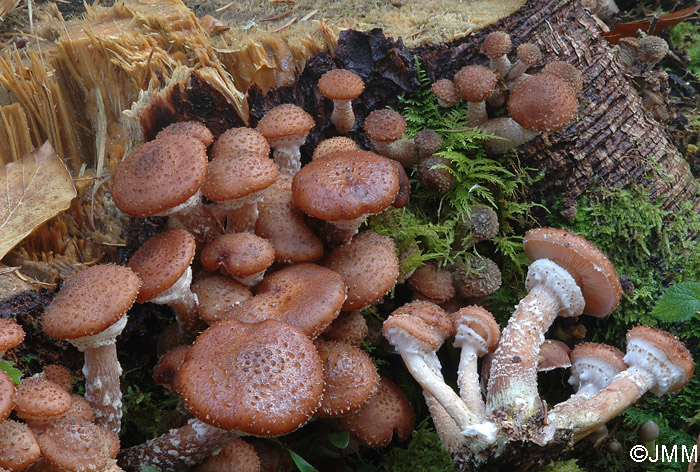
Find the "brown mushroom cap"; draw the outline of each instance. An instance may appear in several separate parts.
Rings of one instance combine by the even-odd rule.
[[[647,369],[657,375],[657,381],[651,391],[657,395],[678,391],[692,378],[695,365],[691,354],[682,342],[675,336],[662,330],[644,325],[633,327],[627,334],[627,353],[624,358],[625,362],[631,366],[637,361],[646,363]],[[635,344],[643,345],[644,349],[637,353]],[[641,359],[636,354],[641,354]],[[672,368],[676,369],[675,373]]]
[[[330,252],[324,259],[322,265],[339,273],[343,278],[347,287],[347,298],[342,308],[345,311],[360,309],[377,301],[390,291],[395,284],[399,274],[398,259],[396,253],[396,246],[391,238],[370,231],[366,231],[356,235],[351,242],[343,245]]]
[[[495,351],[500,337],[500,329],[492,314],[487,310],[477,305],[472,305],[462,308],[451,315],[453,329],[456,333],[461,325],[470,329],[479,338],[477,342],[483,346],[483,351],[478,354],[483,355],[489,352]]]
[[[432,91],[436,97],[447,105],[450,106],[454,105],[460,101],[460,97],[454,84],[451,80],[447,79],[440,79],[433,83],[431,87]]]
[[[480,52],[490,58],[496,58],[508,54],[511,48],[511,39],[508,33],[501,31],[496,31],[488,34],[481,45]]]
[[[573,119],[578,110],[578,103],[575,93],[567,83],[554,75],[541,73],[533,75],[521,81],[512,93],[508,102],[509,115],[524,128],[531,131],[552,132],[562,128]]]
[[[227,310],[224,318],[231,318],[244,322],[257,322],[267,319],[276,319],[290,324],[300,329],[311,338],[318,336],[337,317],[345,300],[346,288],[341,275],[331,269],[308,263],[286,267],[264,278],[256,290],[256,296]]]
[[[429,190],[432,190],[443,193],[447,192],[453,185],[455,181],[455,176],[450,170],[453,166],[452,162],[447,158],[437,155],[433,155],[422,158],[419,162],[418,167],[418,177],[422,185]]]
[[[199,303],[198,308],[198,312],[201,318],[210,325],[222,319],[228,309],[254,296],[250,290],[245,286],[228,276],[212,274],[197,280],[192,284],[191,291],[197,295]]]
[[[414,142],[421,158],[429,156],[433,154],[439,150],[442,144],[442,139],[436,131],[429,129],[425,129],[418,131],[414,137]]]
[[[385,377],[381,377],[377,391],[361,409],[354,413],[340,418],[340,425],[361,443],[370,447],[378,448],[387,446],[391,441],[395,432],[400,440],[405,440],[409,438],[415,425],[415,414],[406,396],[398,386]]]
[[[187,353],[190,347],[189,345],[180,345],[170,350],[159,359],[154,368],[153,379],[156,383],[172,390],[173,383],[179,369],[184,362]]]
[[[341,312],[338,316],[327,328],[323,333],[323,338],[333,341],[338,341],[348,343],[358,347],[360,346],[362,341],[368,336],[369,332],[368,324],[360,311],[351,311]]]
[[[499,78],[489,68],[478,65],[470,65],[463,68],[456,73],[454,79],[454,83],[457,91],[462,99],[472,102],[481,102],[486,100],[493,92]]]
[[[323,368],[316,349],[308,337],[298,329],[280,321],[268,320],[254,324],[241,323],[234,320],[226,320],[213,325],[200,334],[190,349],[176,377],[175,386],[188,409],[201,420],[216,427],[256,435],[273,436],[289,433],[304,424],[318,408],[323,390]]]
[[[55,383],[68,392],[73,392],[73,377],[69,369],[62,365],[58,364],[50,364],[43,367],[42,372],[47,379]]]
[[[8,419],[0,423],[0,467],[8,470],[12,472],[23,471],[40,458],[41,452],[35,436],[31,430],[26,424],[16,421]]]
[[[172,133],[156,140],[147,142],[139,146],[121,162],[113,178],[112,195],[115,205],[123,212],[133,216],[142,217],[152,216],[170,209],[184,203],[198,191],[204,182],[207,164],[206,148],[199,139],[184,135]]]
[[[360,76],[346,69],[333,69],[323,74],[319,80],[318,84],[318,88],[321,94],[325,97],[334,100],[352,100],[361,94],[364,89],[364,82]]]
[[[298,135],[306,135],[314,127],[315,123],[311,115],[298,106],[291,104],[283,104],[269,110],[258,123],[256,129],[270,142],[282,138]]]
[[[239,438],[235,438],[225,444],[217,454],[209,457],[199,464],[192,468],[192,472],[261,472],[261,460],[253,445]]]
[[[357,143],[350,138],[343,136],[336,136],[324,140],[318,143],[312,156],[312,160],[315,160],[337,151],[348,151],[359,150]]]
[[[445,339],[445,336],[424,320],[419,317],[410,314],[394,313],[383,323],[382,332],[385,338],[394,346],[406,344],[410,345],[409,349],[413,352],[419,352],[424,353],[437,351],[442,345]]]
[[[268,241],[252,233],[241,233],[223,234],[205,246],[201,255],[201,263],[207,270],[214,271],[221,268],[230,274],[239,277],[243,277],[258,273],[267,269],[275,260],[274,249]]]
[[[292,203],[292,177],[288,174],[281,174],[274,184],[266,189],[263,200],[258,203],[259,215],[255,230],[257,235],[270,241],[274,248],[276,261],[284,264],[316,261],[323,256],[323,242],[304,221],[304,213]]]
[[[551,74],[565,81],[573,90],[576,96],[580,95],[583,87],[583,77],[581,72],[576,67],[569,63],[564,61],[552,61],[544,66],[541,73]]]
[[[655,64],[663,58],[668,53],[669,49],[668,43],[662,37],[651,35],[647,35],[639,39],[638,44],[638,62],[645,63]]]
[[[454,297],[456,293],[456,291],[452,275],[447,269],[439,268],[435,262],[429,262],[417,268],[413,274],[409,277],[408,282],[409,286],[418,294],[436,303],[442,303]]]
[[[471,256],[469,260],[459,264],[455,276],[456,287],[459,294],[464,298],[486,296],[496,291],[501,286],[502,276],[497,264],[489,258],[480,256]]]
[[[393,110],[385,109],[378,109],[369,113],[365,119],[363,128],[368,137],[374,141],[383,142],[389,142],[396,141],[404,135],[407,126],[406,121],[399,113]]]
[[[105,428],[86,421],[74,420],[69,420],[53,425],[37,437],[38,442],[45,460],[61,470],[74,471],[103,470],[111,459],[115,458],[119,451],[119,441],[115,434]]]
[[[361,350],[347,343],[332,341],[317,341],[315,343],[323,364],[325,388],[320,408],[316,414],[323,417],[334,417],[343,416],[354,412],[361,408],[377,390],[379,375],[375,366],[368,354]]]
[[[101,264],[84,269],[69,276],[60,290],[46,310],[42,322],[44,332],[52,338],[70,340],[99,333],[119,320],[129,310],[136,298],[140,287],[139,277],[129,268],[112,264]]]
[[[22,379],[21,383],[17,388],[15,402],[15,410],[19,418],[30,420],[40,420],[58,416],[68,411],[71,404],[71,395],[57,384],[41,376],[35,376]]]
[[[19,345],[24,339],[25,333],[22,327],[14,321],[9,319],[0,318],[0,351],[3,351],[11,349]]]
[[[245,127],[236,127],[229,129],[220,135],[213,147],[211,152],[212,160],[225,156],[235,150],[241,150],[255,152],[269,158],[271,149],[269,143],[260,132],[254,129]]]
[[[379,213],[389,207],[396,198],[400,187],[398,171],[387,159],[368,151],[339,151],[305,165],[295,176],[292,183],[292,200],[295,205],[309,215],[327,221],[352,220],[363,215]]]
[[[254,151],[234,149],[210,161],[207,166],[207,176],[202,188],[202,195],[211,200],[217,202],[240,198],[265,189],[271,185],[277,178],[279,174],[279,170],[276,164],[268,156]]]
[[[586,303],[584,313],[594,316],[601,317],[608,315],[618,306],[622,293],[622,288],[614,267],[607,257],[592,243],[582,237],[561,229],[549,228],[537,228],[527,232],[523,240],[526,254],[532,261],[544,258],[549,259],[569,272],[575,280],[580,288]]]
[[[559,368],[566,368],[571,367],[572,363],[569,354],[571,350],[565,343],[557,340],[547,339],[540,346],[537,368],[540,372],[553,370]]]
[[[200,140],[207,148],[214,141],[214,137],[210,130],[202,123],[194,121],[185,121],[183,122],[178,122],[170,124],[162,130],[156,135],[156,139],[159,139],[171,134],[179,134],[193,137]]]
[[[14,407],[15,401],[15,387],[11,379],[5,372],[0,370],[0,423],[8,418]]]
[[[530,43],[524,43],[517,46],[516,52],[518,59],[522,62],[528,65],[533,65],[541,60],[542,56],[540,49],[536,44]]]
[[[195,256],[196,244],[194,236],[184,229],[173,229],[158,234],[147,240],[132,256],[126,265],[137,274],[142,284],[136,302],[143,303],[157,297],[175,284],[190,266]]]
[[[408,316],[418,318],[423,322],[442,340],[450,337],[454,334],[452,322],[443,309],[435,303],[423,300],[415,300],[401,306],[392,312],[392,316],[397,315]]]

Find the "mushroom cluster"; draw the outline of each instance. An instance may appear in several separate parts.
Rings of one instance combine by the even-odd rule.
[[[611,346],[588,343],[578,344],[572,352],[544,340],[545,333],[557,316],[570,317],[585,314],[598,317],[608,316],[616,307],[623,292],[613,265],[598,248],[583,238],[567,231],[553,228],[532,229],[524,237],[525,252],[531,260],[526,281],[527,295],[522,299],[502,332],[489,312],[478,306],[467,306],[450,315],[431,302],[413,302],[396,309],[383,325],[384,336],[401,355],[408,369],[422,388],[437,430],[456,463],[464,471],[502,455],[511,441],[530,442],[537,445],[566,444],[580,440],[600,428],[648,392],[661,395],[681,389],[693,375],[694,361],[686,348],[675,336],[655,328],[639,325],[628,332],[626,355]],[[538,371],[556,367],[571,367],[571,383],[577,391],[567,400],[547,410],[538,392]],[[448,337],[454,337],[454,346],[462,350],[458,371],[459,395],[444,380],[436,352]],[[488,354],[481,373],[481,383],[476,358]]]

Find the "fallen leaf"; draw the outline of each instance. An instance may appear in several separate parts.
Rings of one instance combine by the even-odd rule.
[[[656,35],[660,32],[692,17],[700,8],[700,6],[694,6],[666,14],[655,22],[651,20],[636,21],[616,24],[614,28],[608,32],[603,32],[602,35],[612,44],[617,44],[619,40],[624,37],[637,37],[640,30],[651,35]],[[653,31],[648,31],[653,23]]]
[[[48,140],[40,147],[29,153],[16,162],[9,163],[0,169],[0,259],[16,245],[36,228],[69,207],[71,201],[77,195],[73,180],[64,163],[55,153]]]

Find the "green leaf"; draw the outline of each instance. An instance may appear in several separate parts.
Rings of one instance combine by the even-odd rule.
[[[144,465],[141,469],[141,472],[160,472],[159,469],[149,466]]]
[[[336,432],[332,432],[327,435],[328,440],[336,447],[340,449],[344,449],[349,445],[350,436],[347,431],[340,431]]]
[[[297,467],[301,472],[320,472],[309,463],[302,457],[291,449],[287,449],[289,453]]]
[[[700,312],[700,283],[696,282],[681,282],[668,287],[658,300],[654,308],[650,314],[662,321],[671,322],[687,321]]]
[[[7,374],[14,384],[19,385],[20,380],[23,375],[21,371],[15,368],[13,362],[4,360],[0,360],[0,370],[4,371]]]

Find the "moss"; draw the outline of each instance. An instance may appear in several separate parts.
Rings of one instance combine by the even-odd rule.
[[[692,22],[682,22],[675,26],[670,32],[670,36],[671,42],[674,48],[684,52],[688,55],[689,61],[688,66],[688,71],[692,73],[698,78],[700,78],[700,26]]]

